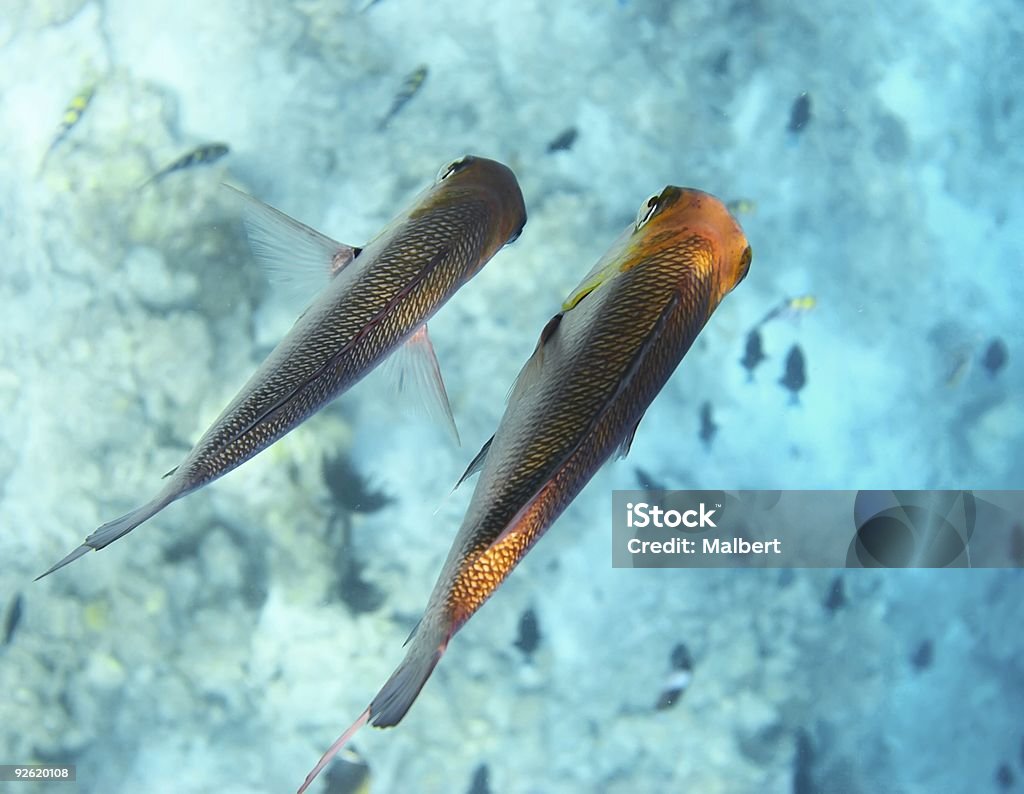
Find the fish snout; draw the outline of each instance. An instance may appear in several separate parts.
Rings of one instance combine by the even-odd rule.
[[[468,155],[460,160],[454,179],[473,191],[485,205],[488,227],[485,231],[487,242],[487,259],[505,245],[515,241],[523,231],[527,220],[527,214],[524,197],[514,172],[505,164],[486,158]]]

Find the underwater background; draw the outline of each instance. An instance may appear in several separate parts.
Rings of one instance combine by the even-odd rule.
[[[548,319],[650,195],[670,183],[702,188],[732,203],[755,252],[749,277],[723,304],[644,419],[627,460],[607,465],[451,647],[404,722],[392,731],[363,730],[348,757],[311,792],[947,792],[1024,791],[1024,582],[1020,570],[894,571],[623,570],[610,567],[611,490],[641,486],[696,489],[1019,488],[1024,480],[1024,278],[1024,8],[1018,3],[595,0],[591,2],[328,0],[2,0],[0,8],[0,500],[0,763],[76,763],[78,783],[0,784],[0,791],[161,792],[292,792],[329,743],[361,711],[398,662],[457,529],[471,489],[446,495],[501,417],[508,389]],[[451,160],[467,152],[502,160],[518,174],[530,215],[526,229],[439,313],[430,327],[464,443],[461,449],[418,418],[406,419],[375,375],[229,477],[171,507],[128,538],[36,584],[31,580],[99,525],[147,499],[288,328],[303,305],[267,279],[251,255],[227,181],[335,238],[357,245],[371,237]],[[231,150],[141,184],[184,155],[214,142]],[[794,345],[805,360],[806,384],[795,390],[780,382]],[[745,368],[745,345],[756,326],[766,359]]]

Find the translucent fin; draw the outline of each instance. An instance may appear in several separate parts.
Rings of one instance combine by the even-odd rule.
[[[251,250],[272,283],[308,299],[322,288],[359,254],[360,249],[337,242],[254,197],[225,184],[224,187],[230,190],[244,202],[244,220]]]
[[[628,455],[634,438],[643,416],[634,426],[631,432],[628,433],[618,447],[616,453],[613,457],[615,459],[625,459]]]
[[[508,394],[507,402],[510,407],[519,400],[539,381],[543,366],[545,346],[554,334],[560,324],[563,314],[559,313],[552,317],[542,331],[534,352],[520,371]]]
[[[395,352],[389,362],[386,370],[392,379],[396,391],[413,410],[425,414],[433,421],[442,426],[457,446],[462,446],[437,359],[424,324]]]
[[[302,794],[320,773],[362,727],[366,724],[370,717],[370,708],[368,707],[359,717],[331,746],[323,755],[315,766],[307,775],[303,783],[298,789],[296,794]]]
[[[492,437],[483,445],[481,449],[469,465],[464,473],[458,481],[453,489],[456,490],[468,479],[479,472],[483,467],[486,457],[494,438],[493,434]]]

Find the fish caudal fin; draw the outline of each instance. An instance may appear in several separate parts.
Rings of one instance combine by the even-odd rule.
[[[296,794],[302,794],[317,776],[364,725],[369,723],[378,728],[393,727],[399,723],[411,707],[445,651],[451,633],[447,628],[428,625],[425,619],[417,628],[405,658],[371,702],[350,727],[334,742],[307,776]]]
[[[101,526],[85,539],[84,543],[38,577],[36,581],[73,562],[91,550],[100,550],[130,532],[160,511],[174,500],[178,495],[169,495],[165,492],[145,505]]]

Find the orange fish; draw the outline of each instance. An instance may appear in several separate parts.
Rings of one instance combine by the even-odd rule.
[[[613,453],[626,454],[642,417],[725,295],[747,275],[752,252],[740,227],[720,201],[704,192],[670,186],[644,203],[637,218],[544,327],[535,351],[517,378],[499,428],[470,465],[460,482],[478,471],[480,476],[466,515],[403,661],[366,709],[321,758],[299,790],[299,794],[367,721],[378,727],[395,726],[406,714],[455,634],[495,590]]]

